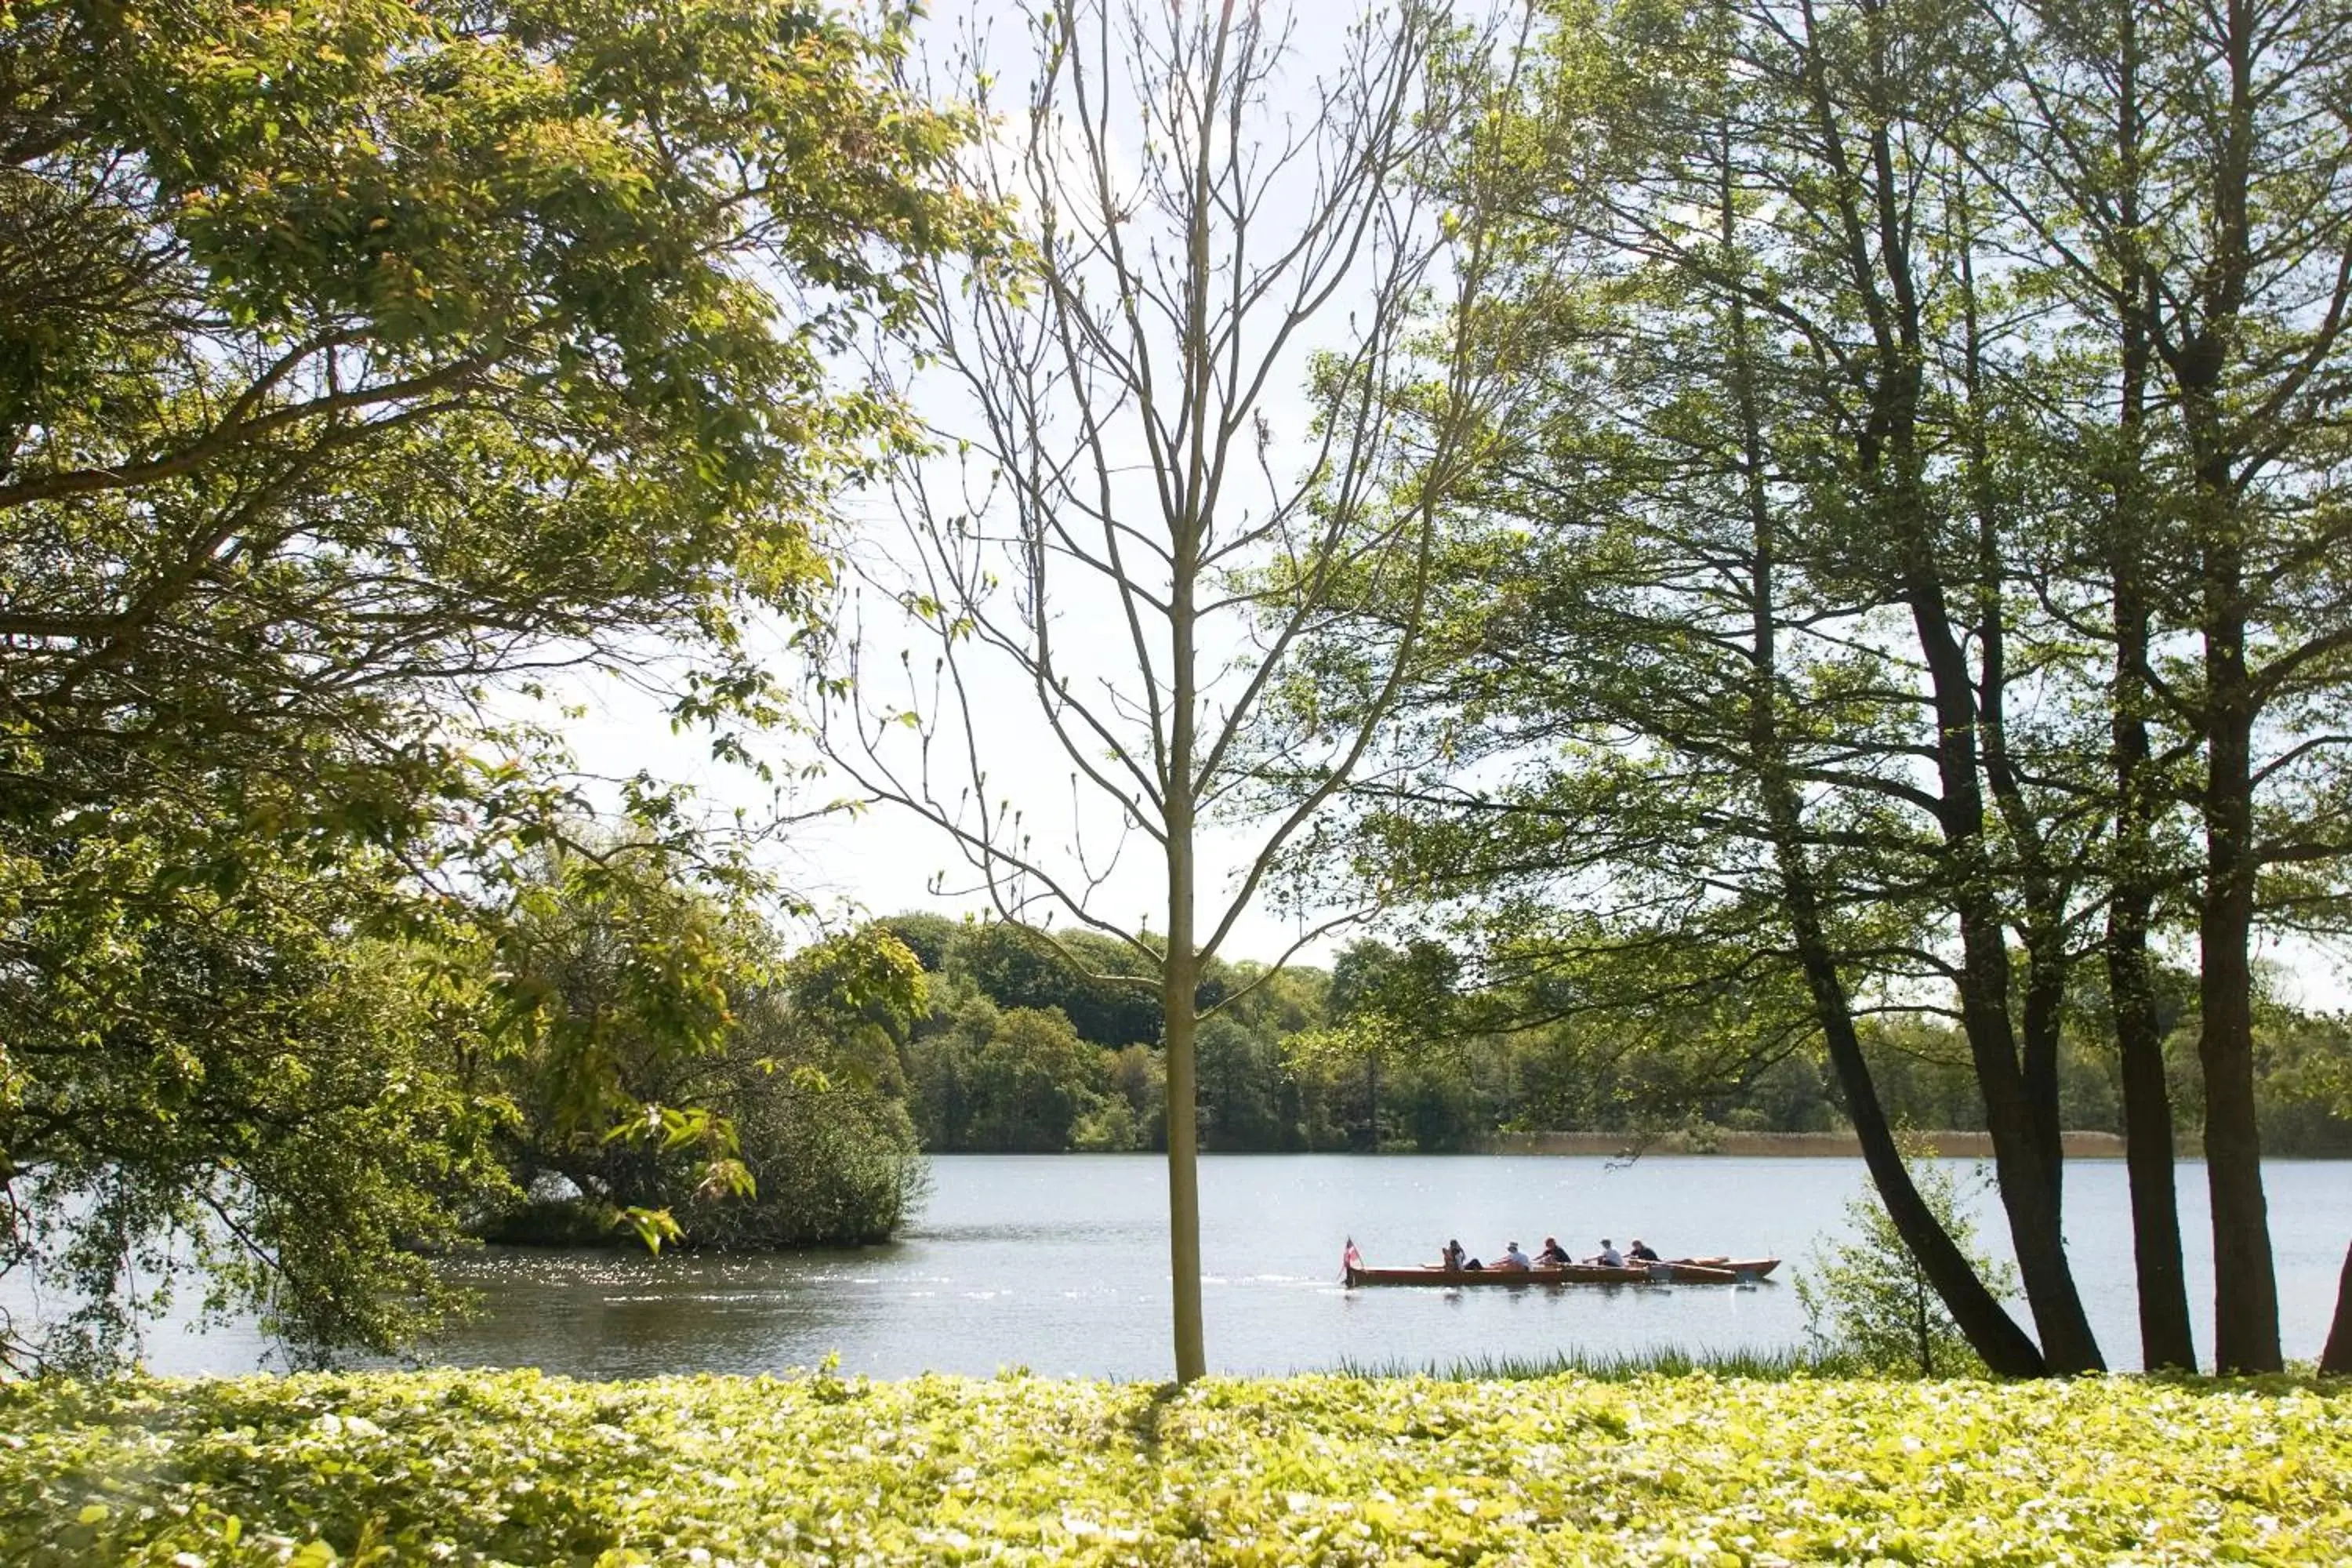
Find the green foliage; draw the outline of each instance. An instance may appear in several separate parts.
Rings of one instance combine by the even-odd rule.
[[[1092,1145],[1111,1152],[1164,1147],[1166,1116],[1164,1067],[1159,1057],[1142,1046],[1130,1046],[1111,1055],[1108,1078],[1111,1093],[1099,1112],[1098,1143]],[[1088,1120],[1083,1117],[1075,1136],[1080,1148],[1089,1147],[1086,1140],[1091,1131]]]
[[[2277,1154],[2336,1157],[2352,1154],[2352,1015],[2305,1015],[2274,1005],[2265,1009],[2255,1028],[2258,1103],[2264,1151]]]
[[[1481,303],[1481,363],[1523,391],[1443,540],[1434,600],[1367,577],[1360,615],[1332,616],[1300,659],[1299,723],[1344,731],[1382,657],[1420,643],[1390,764],[1295,868],[1418,906],[1475,959],[1475,980],[1536,1028],[1591,1017],[1590,1071],[1559,1088],[1622,1089],[1662,1120],[1720,1101],[1824,1037],[1856,1121],[1879,1126],[1854,1026],[1881,1008],[1920,1003],[1964,1019],[1974,1050],[1890,1087],[1949,1107],[1935,1122],[1993,1121],[2015,1245],[2053,1364],[2098,1364],[2062,1242],[2061,1186],[2033,1150],[2053,1122],[2116,1125],[2122,1101],[2103,1056],[2155,1067],[2147,959],[2196,932],[2203,1110],[2226,1360],[2275,1365],[2274,1300],[2257,1165],[2273,1131],[2314,1147],[2319,1117],[2262,1100],[2248,1010],[2253,932],[2342,930],[2346,894],[2352,515],[2332,501],[2346,447],[2328,393],[2352,368],[2352,314],[2337,309],[2352,243],[2352,170],[2336,119],[2299,111],[2352,39],[2343,8],[2303,0],[2221,11],[2172,1],[1559,4],[1535,6],[1533,57],[1501,72],[1509,106],[1449,147],[1446,190],[1499,186],[1496,286]],[[2125,994],[2106,1041],[2062,1040],[2068,995],[2111,961]],[[2177,1217],[2153,1200],[2137,1208],[2146,1289],[2177,1299]],[[2133,1072],[2135,1132],[2162,1130],[2162,1074]],[[1981,1343],[2000,1336],[1982,1292],[1955,1291]]]
[[[677,1212],[685,1245],[725,1250],[886,1241],[911,1216],[926,1191],[928,1178],[904,1100],[871,1084],[813,1075],[804,1068],[741,1081],[724,1103],[752,1185],[749,1194],[698,1190],[679,1202]]]
[[[1709,1352],[1669,1346],[1630,1351],[1596,1352],[1575,1349],[1546,1354],[1509,1355],[1485,1354],[1438,1363],[1341,1364],[1337,1370],[1350,1375],[1367,1377],[1426,1377],[1454,1381],[1529,1381],[1567,1376],[1618,1382],[1704,1374],[1715,1377],[1772,1381],[1815,1375],[1824,1371],[1822,1363],[1803,1351],[1744,1349]]]
[[[579,1129],[626,1120],[705,1145],[724,1136],[686,1101],[647,1110],[601,1074],[615,1024],[551,1009],[504,920],[532,896],[530,866],[583,813],[568,762],[548,734],[488,716],[551,669],[623,671],[735,756],[742,727],[776,721],[780,697],[741,646],[747,617],[804,625],[823,588],[834,496],[908,426],[886,398],[833,376],[845,336],[904,308],[910,266],[972,231],[946,165],[965,127],[913,100],[895,75],[903,39],[787,0],[690,0],[655,10],[602,0],[296,0],[278,5],[25,0],[0,16],[0,1268],[39,1268],[91,1304],[74,1357],[121,1344],[149,1253],[194,1247],[220,1293],[257,1305],[299,1343],[389,1346],[440,1300],[416,1254],[503,1186],[484,1143],[503,1115],[487,1064],[517,1044],[560,1066],[564,1116]],[[701,1052],[720,1019],[712,948],[633,949],[628,1025]],[[667,845],[682,886],[712,862],[676,799],[639,781],[622,803],[631,832]]]
[[[2037,1384],[1559,1376],[1511,1382],[1334,1376],[1204,1381],[1189,1390],[1028,1379],[684,1378],[604,1384],[473,1372],[0,1386],[0,1538],[26,1568],[100,1563],[250,1564],[379,1560],[624,1564],[809,1560],[1326,1563],[1528,1561],[1613,1563],[2233,1562],[2276,1564],[2338,1561],[2352,1552],[2352,1407],[2343,1394],[2284,1377],[2247,1385],[2106,1378]]]
[[[1211,965],[1202,989],[1235,997],[1203,1023],[1197,1044],[1202,1147],[1229,1152],[1471,1150],[1497,1130],[1590,1130],[1639,1136],[1667,1130],[1827,1132],[1847,1126],[1843,1106],[1807,1032],[1806,1002],[1756,984],[1731,955],[1678,943],[1643,953],[1593,951],[1571,959],[1533,937],[1514,952],[1489,952],[1482,986],[1471,988],[1463,959],[1433,941],[1352,943],[1331,971],[1297,964],[1268,977],[1255,964]],[[1025,996],[1081,994],[1087,984],[1047,948],[1005,936],[974,940],[992,928],[929,914],[900,914],[882,922],[920,955],[932,987],[929,1013],[914,1021],[900,1052],[924,1145],[936,1152],[1056,1147],[1114,1152],[1160,1145],[1162,1107],[1154,1043],[1120,1046],[1124,1025],[1072,1027],[1108,1060],[1115,1095],[1092,1065],[1058,1053],[1044,1071],[1068,1075],[1061,1091],[1027,1101],[1055,1112],[1050,1127],[1016,1127],[999,1111],[984,1143],[973,1133],[974,1044],[999,1026],[963,1010],[982,1000],[1002,1013]],[[1924,1128],[1981,1131],[1983,1106],[1962,1032],[1946,1017],[1889,1016],[1863,1022],[1863,1043],[1884,1109],[1895,1121]],[[2341,1131],[2327,1100],[2343,1056],[2330,1021],[2274,1005],[2265,1021],[2264,1122],[2284,1152],[2322,1152]],[[2058,1047],[2060,1120],[2069,1129],[2119,1131],[2119,1094],[2094,968],[2077,968],[2082,985]],[[2165,1016],[2181,1072],[2175,1101],[2184,1136],[2195,1136],[2194,1016],[2175,1007]],[[1084,1106],[1066,1131],[1059,1112],[1070,1097]],[[2194,983],[2169,969],[2158,976],[2170,992]],[[1001,1051],[992,1070],[1013,1069]]]
[[[1108,1047],[1157,1044],[1161,1034],[1162,1010],[1156,982],[1139,955],[1124,944],[1093,932],[1061,932],[1050,946],[1042,937],[1009,921],[990,921],[966,930],[953,961],[982,993],[1003,1009],[1059,1010],[1082,1037]],[[1148,983],[1139,984],[1118,976],[1140,977]]]
[[[1846,1211],[1856,1237],[1819,1252],[1795,1283],[1818,1355],[1878,1372],[1907,1373],[1928,1378],[1981,1373],[1983,1365],[1951,1317],[1874,1190],[1849,1201]],[[1973,1225],[1960,1210],[1958,1184],[1950,1171],[1916,1148],[1906,1148],[1906,1162],[1921,1198],[1995,1296],[2011,1296],[2017,1288],[2014,1270],[1975,1251]]]
[[[911,1073],[918,1086],[927,1144],[933,1148],[1003,1152],[1056,1152],[1076,1146],[1082,1123],[1093,1147],[1132,1147],[1132,1107],[1123,1118],[1110,1109],[1112,1054],[1082,1040],[1058,1009],[1000,1008],[986,997],[968,995],[956,1005],[942,1028],[922,1035],[908,1052]]]
[[[519,1184],[557,1172],[581,1192],[574,1214],[612,1215],[654,1244],[746,1247],[881,1240],[897,1227],[921,1190],[922,1174],[892,1041],[922,1002],[922,977],[910,952],[880,927],[836,937],[787,956],[754,909],[682,883],[658,845],[624,843],[546,856],[503,930],[504,992],[526,1005],[520,1045],[496,1065],[521,1113],[504,1147]],[[575,1240],[582,1226],[538,1204],[495,1218],[488,1233],[499,1239]]]
[[[1283,1059],[1277,1046],[1236,1020],[1221,1015],[1202,1022],[1196,1038],[1197,1089],[1202,1148],[1212,1152],[1284,1148],[1286,1130],[1281,1121]]]
[[[6,1196],[0,1268],[34,1269],[55,1298],[78,1303],[37,1346],[0,1335],[0,1358],[89,1369],[127,1353],[138,1316],[179,1289],[199,1290],[207,1308],[252,1308],[300,1360],[347,1343],[390,1350],[450,1303],[422,1252],[457,1241],[459,1217],[509,1192],[492,1144],[508,1120],[502,1098],[466,1069],[484,1047],[482,993],[440,946],[354,933],[342,924],[358,868],[331,882],[301,868],[254,864],[234,899],[200,886],[177,889],[168,916],[148,904],[118,909],[99,948],[82,951],[45,1001],[44,1024],[86,1019],[84,1036],[29,1030],[10,1041],[16,1075],[0,1111]],[[175,1279],[168,1258],[194,1263],[197,1278]]]

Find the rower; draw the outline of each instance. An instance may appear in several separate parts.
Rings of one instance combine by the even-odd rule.
[[[1631,1261],[1642,1263],[1654,1263],[1661,1260],[1659,1256],[1654,1250],[1648,1247],[1641,1238],[1633,1238],[1626,1256]]]
[[[1570,1264],[1572,1260],[1555,1237],[1548,1236],[1543,1247],[1536,1258],[1539,1266],[1549,1268],[1555,1268]]]
[[[1622,1268],[1625,1265],[1623,1258],[1613,1246],[1610,1238],[1602,1237],[1601,1243],[1601,1252],[1587,1261],[1598,1266],[1611,1268]]]
[[[1530,1259],[1520,1248],[1519,1244],[1515,1240],[1507,1241],[1504,1255],[1494,1267],[1499,1268],[1517,1270],[1527,1270],[1532,1267]]]
[[[1450,1239],[1442,1250],[1443,1267],[1449,1272],[1463,1271],[1467,1257],[1458,1239]]]

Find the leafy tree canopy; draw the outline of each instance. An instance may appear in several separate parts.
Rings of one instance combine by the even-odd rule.
[[[521,863],[577,812],[550,737],[499,720],[501,698],[549,668],[600,667],[656,688],[723,753],[779,708],[741,640],[753,617],[803,620],[827,573],[825,523],[836,490],[907,428],[888,400],[828,374],[835,348],[904,305],[908,268],[977,230],[944,169],[963,126],[907,97],[891,74],[900,42],[789,0],[684,0],[655,9],[607,0],[26,1],[0,9],[0,1180],[14,1217],[0,1268],[71,1254],[102,1318],[137,1244],[190,1220],[191,1194],[305,1333],[385,1343],[391,1321],[350,1315],[367,1285],[415,1283],[391,1264],[393,1242],[431,1237],[415,1201],[436,1182],[468,1185],[467,1133],[443,1149],[454,1052],[467,1038],[415,1021],[436,973],[482,1027],[512,1032],[548,994],[499,952]],[[701,856],[676,800],[641,785],[625,805],[680,874],[741,889],[742,868]],[[696,973],[647,972],[678,992],[682,1036],[698,1036]],[[348,1101],[350,1124],[314,1137],[314,1111]],[[355,1014],[330,1026],[318,1011],[348,993]]]

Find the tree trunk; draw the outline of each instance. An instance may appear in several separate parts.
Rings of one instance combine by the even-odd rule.
[[[1880,1103],[1853,1023],[1850,1005],[1820,929],[1811,892],[1801,875],[1786,879],[1801,957],[1848,1112],[1868,1168],[1889,1217],[1971,1346],[1995,1373],[2015,1377],[2039,1377],[2052,1370],[2040,1350],[1987,1288],[1917,1191]]]
[[[2348,1248],[2339,1280],[2338,1295],[2329,1336],[2320,1360],[2319,1370],[2326,1373],[2352,1375],[2352,1248]]]
[[[2179,1214],[2172,1116],[2148,944],[2155,902],[2156,805],[2146,771],[2152,752],[2147,720],[2151,613],[2145,579],[2142,473],[2146,395],[2152,365],[2151,345],[2137,304],[2146,286],[2137,247],[2142,115],[2137,89],[2138,44],[2131,0],[2119,12],[2117,126],[2118,205],[2126,240],[2117,293],[2120,343],[2119,437],[2108,538],[2116,642],[2110,742],[2115,790],[2115,845],[2104,954],[2119,1066],[2143,1366],[2194,1371],[2197,1365],[2187,1295]]]
[[[1206,1374],[1201,1280],[1196,1064],[1200,967],[1195,931],[1195,833],[1196,592],[1199,572],[1197,521],[1175,531],[1170,607],[1171,645],[1170,742],[1162,773],[1168,900],[1167,952],[1162,966],[1173,1335],[1177,1381],[1181,1386]]]
[[[2243,0],[2216,11],[2215,62],[2227,69],[2230,98],[2210,160],[2213,179],[2210,253],[2200,265],[2199,321],[2179,325],[2166,351],[2194,465],[2204,684],[2201,721],[2208,772],[2201,801],[2207,860],[2200,911],[2201,1026],[2199,1049],[2205,1084],[2205,1142],[2216,1273],[2216,1371],[2226,1373],[2273,1371],[2283,1365],[2252,1081],[2251,955],[2258,850],[2253,833],[2252,752],[2257,705],[2247,662],[2246,530],[2263,526],[2239,489],[2245,433],[2226,381],[2232,356],[2244,347],[2241,319],[2257,268],[2250,193],[2259,110],[2252,70],[2263,23]]]
[[[2216,1278],[2216,1370],[2224,1373],[2264,1373],[2283,1367],[2273,1267],[2262,1173],[2252,1065],[2251,953],[2254,889],[2250,770],[2251,722],[2243,700],[2242,623],[2208,636],[2208,698],[2216,711],[2208,739],[2206,885],[2200,907],[2200,1058],[2205,1087],[2204,1145],[2210,1201]]]
[[[1885,1115],[1855,1030],[1850,1003],[1821,918],[1819,895],[1804,849],[1801,801],[1787,774],[1779,710],[1775,531],[1744,302],[1736,291],[1727,301],[1734,390],[1740,425],[1742,491],[1751,530],[1750,592],[1752,683],[1748,696],[1748,757],[1764,806],[1799,958],[1846,1107],[1872,1178],[1891,1222],[1965,1337],[1990,1369],[2003,1376],[2038,1376],[2047,1371],[2042,1354],[1988,1289],[1919,1193]],[[1719,216],[1727,241],[1736,223],[1727,142]]]
[[[2143,713],[2149,619],[2138,588],[2132,530],[2117,519],[2115,574],[2117,643],[2112,731],[2116,792],[2116,869],[2110,898],[2105,954],[2119,1063],[2128,1184],[2133,1215],[2136,1280],[2144,1367],[2195,1370],[2196,1363],[2182,1257],[2171,1109],[2148,946],[2152,920],[2154,835],[2143,770],[2149,757],[2149,740]]]
[[[1186,910],[1180,931],[1172,920],[1169,952],[1163,968],[1164,1054],[1171,1256],[1176,1374],[1179,1384],[1187,1384],[1205,1374],[1199,1225],[1198,1149],[1196,1061],[1198,963],[1192,952],[1189,898],[1174,897],[1180,876],[1189,895],[1192,871],[1189,839],[1181,856],[1171,840],[1171,914],[1180,907]]]
[[[2016,921],[2027,968],[2019,1017],[1993,1019],[2000,1036],[2014,1035],[2021,1047],[2021,1080],[2025,1124],[2050,1211],[2063,1215],[2063,1150],[2059,1079],[2059,1051],[2073,959],[2069,947],[2071,890],[2079,871],[2063,858],[2052,855],[2043,820],[2011,752],[2008,712],[2008,575],[2012,567],[1987,429],[1983,340],[1973,258],[1978,242],[1963,203],[1958,252],[1969,485],[1976,522],[1975,583],[1961,602],[1974,599],[1977,664],[1974,747],[2012,857],[2022,917]],[[1957,843],[1964,887],[1986,863],[1982,798],[1971,788],[1946,792],[1945,826],[1978,824]],[[1923,646],[1952,630],[1931,551],[1915,552],[1911,580],[1931,596],[1928,616],[1919,622]],[[1966,679],[1964,661],[1934,665],[1939,719],[1945,712],[1943,681]],[[1989,901],[1976,918],[2000,918]],[[1968,763],[1968,746],[1961,745],[1952,760]],[[2000,980],[2004,1013],[2011,984]],[[1908,451],[1912,438],[1903,434],[1898,450]],[[1960,734],[1947,731],[1947,743],[1962,741]],[[2000,960],[2008,963],[2005,931]],[[1897,434],[1908,429],[1907,410]],[[1914,473],[1906,461],[1896,471]]]
[[[2128,1186],[2133,1216],[2136,1278],[2143,1365],[2151,1370],[2168,1367],[2194,1371],[2197,1365],[2186,1289],[2176,1182],[2176,1163],[2168,1089],[2147,948],[2148,908],[2143,893],[2119,889],[2110,914],[2106,963],[2119,1057]]]
[[[2060,911],[2046,911],[2047,921],[2033,919],[2028,948],[2028,973],[2021,1013],[2022,1073],[2031,1129],[2038,1155],[2048,1173],[2049,1203],[2063,1215],[2063,1152],[2059,1077],[2059,1056],[2066,991],[2073,969]]]
[[[1866,458],[1899,552],[1904,593],[1928,679],[1936,721],[1937,825],[1962,948],[1958,985],[1962,1020],[1992,1140],[2000,1193],[2042,1355],[2053,1373],[2096,1371],[2105,1366],[2066,1258],[2063,1231],[2063,1154],[2057,1099],[2057,1045],[2066,971],[2063,911],[2056,880],[2042,862],[2040,828],[2010,765],[2005,735],[2005,672],[1998,576],[2002,563],[1989,503],[1980,507],[1979,547],[1983,614],[1976,628],[1983,682],[1974,681],[1937,550],[1916,429],[1922,384],[1916,370],[1885,375],[1876,395],[1886,440]],[[1999,883],[2015,874],[2031,947],[2021,1024],[2012,1005],[2014,974]],[[2018,867],[1996,864],[1986,798],[1987,784],[2007,816]],[[1903,271],[1895,269],[1906,364],[1916,355],[1915,294]]]
[[[2242,529],[2249,521],[2237,505],[2217,395],[2209,381],[2191,379],[2184,385],[2184,416],[2198,450],[2202,531],[2204,721],[2207,774],[2201,801],[2207,860],[2200,910],[2201,1021],[2199,1051],[2205,1089],[2204,1143],[2210,1203],[2216,1279],[2216,1371],[2227,1373],[2278,1371],[2283,1365],[2274,1272],[2263,1185],[2253,1077],[2252,946],[2258,864],[2253,826],[2252,757],[2255,704],[2247,662]]]
[[[1978,777],[1976,697],[1917,520],[1916,488],[1893,502],[1906,517],[1908,595],[1935,700],[1942,834],[1962,948],[1958,989],[1963,1024],[1993,1143],[1999,1187],[2022,1280],[2049,1370],[2063,1373],[2098,1370],[2105,1366],[2065,1255],[2060,1205],[2062,1165],[2051,1146],[2055,1107],[2037,1107],[2037,1097],[2054,1094],[2054,1079],[2030,1080],[2021,1060],[2010,1005],[2011,969],[1986,843],[1986,812]]]
[[[1997,888],[2004,874],[1990,847],[1979,699],[1938,557],[1939,538],[1927,495],[1928,458],[1918,437],[1925,391],[1924,304],[1903,242],[1905,196],[1889,130],[1874,123],[1869,132],[1868,213],[1849,207],[1850,234],[1877,233],[1877,256],[1860,244],[1852,254],[1855,284],[1877,298],[1873,326],[1880,360],[1870,392],[1870,417],[1857,442],[1859,466],[1895,553],[1932,698],[1938,791],[1935,815],[1962,949],[1958,990],[1963,1022],[1994,1145],[1999,1187],[2021,1277],[2048,1369],[2061,1373],[2098,1370],[2104,1365],[2065,1254],[2060,1207],[2063,1164],[2055,1136],[2055,1106],[2039,1101],[2054,1091],[2054,1073],[2028,1072],[2011,1009],[2007,929]],[[1823,98],[1825,123],[1835,121]]]

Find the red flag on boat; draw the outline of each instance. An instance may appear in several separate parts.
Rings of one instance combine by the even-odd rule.
[[[1362,1266],[1360,1256],[1351,1237],[1347,1240],[1343,1255],[1343,1272],[1360,1269]]]

